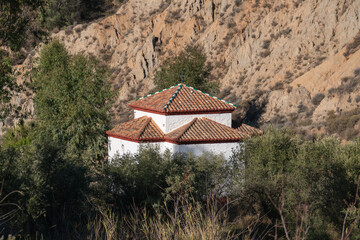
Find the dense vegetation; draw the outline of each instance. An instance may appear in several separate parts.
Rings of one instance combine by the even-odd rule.
[[[245,140],[242,150],[234,154],[231,161],[225,161],[222,156],[207,154],[201,157],[181,154],[160,153],[158,149],[145,146],[135,155],[125,155],[108,164],[106,157],[106,138],[103,132],[109,128],[108,112],[113,94],[109,88],[107,69],[95,59],[82,55],[70,55],[61,43],[55,41],[42,48],[37,68],[31,73],[36,96],[34,100],[37,120],[29,124],[20,123],[17,127],[7,132],[0,146],[0,236],[14,235],[18,238],[41,239],[360,239],[359,223],[360,215],[358,194],[360,169],[360,138],[344,144],[333,138],[324,138],[307,141],[285,130],[268,129],[264,135]],[[206,82],[208,72],[202,51],[197,48],[189,48],[177,57],[167,61],[156,74],[156,83],[159,88],[164,88],[182,81],[205,91],[215,88]],[[12,87],[11,56],[1,52],[0,73],[1,100],[7,102]],[[11,40],[0,35],[2,43],[15,49],[23,45],[20,36]],[[344,121],[340,118],[329,116],[329,129],[334,128]],[[75,20],[65,15],[63,20],[50,22],[56,26],[68,24]],[[21,6],[37,7],[20,0]],[[15,14],[21,13],[22,9],[14,8]],[[74,1],[70,4],[77,4],[82,1]]]
[[[121,0],[114,1],[110,0],[45,0],[42,11],[40,11],[40,16],[42,20],[42,24],[48,29],[59,28],[77,23],[96,19],[107,15],[115,12],[116,7],[115,7],[114,3],[120,3],[123,1]]]
[[[11,108],[12,107],[9,102],[13,91],[19,88],[15,82],[15,78],[12,66],[21,63],[32,49],[47,38],[50,32],[76,23],[88,21],[105,16],[114,12],[117,4],[121,4],[122,0],[113,1],[111,0],[77,0],[75,1],[63,0],[3,0],[0,3],[0,46],[5,47],[0,49],[0,121],[4,121],[8,115]]]
[[[1,143],[0,158],[1,189],[0,194],[0,234],[6,236],[10,234],[20,238],[73,239],[302,239],[356,239],[360,237],[359,221],[360,215],[358,195],[360,164],[360,139],[343,145],[337,139],[329,138],[307,141],[284,130],[267,129],[265,135],[247,139],[241,151],[234,154],[230,161],[224,160],[222,156],[207,154],[201,157],[182,154],[160,153],[158,149],[145,146],[137,154],[123,156],[114,160],[109,165],[106,159],[106,139],[104,132],[108,127],[108,111],[112,94],[108,85],[106,68],[93,59],[82,55],[70,55],[61,43],[55,41],[42,48],[38,66],[32,73],[36,95],[34,100],[37,120],[28,126],[21,122],[19,126],[8,132]]]
[[[160,90],[179,83],[183,83],[206,92],[212,93],[216,93],[217,87],[215,83],[209,82],[207,78],[210,73],[210,67],[206,65],[206,55],[201,47],[195,47],[189,46],[178,55],[174,57],[169,58],[161,65],[159,69],[156,73],[154,77],[154,82],[157,88]]]
[[[355,239],[359,237],[359,206],[356,189],[360,170],[359,155],[360,140],[342,146],[336,139],[325,139],[309,142],[293,136],[286,131],[270,130],[263,136],[249,139],[245,142],[246,148],[240,152],[229,162],[223,160],[221,156],[207,155],[197,158],[187,155],[162,154],[156,149],[145,147],[137,154],[132,156],[128,155],[114,160],[112,165],[105,163],[95,169],[79,162],[69,160],[58,152],[53,145],[42,141],[42,147],[26,138],[28,129],[21,127],[9,135],[1,149],[3,160],[0,170],[3,177],[3,184],[1,215],[6,222],[2,229],[3,233],[16,233],[20,236],[42,236],[46,238],[66,238],[122,239],[126,238],[147,239],[244,239]],[[13,135],[22,140],[22,144],[13,140]],[[27,150],[32,145],[38,152]]]

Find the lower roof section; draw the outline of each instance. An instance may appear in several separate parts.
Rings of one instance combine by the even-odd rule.
[[[188,123],[174,130],[167,134],[164,133],[152,119],[151,117],[143,116],[116,126],[114,129],[106,132],[108,136],[135,142],[168,142],[176,144],[193,144],[216,143],[238,142],[255,134],[262,134],[262,131],[247,125],[240,129],[234,129],[204,117],[200,118],[195,118]]]
[[[151,142],[158,141],[164,141],[164,133],[152,119],[152,118],[146,116],[142,116],[144,117],[137,118],[127,122],[122,123],[116,126],[111,130],[106,132],[107,135],[112,137],[119,138],[126,140],[138,142],[145,141]]]
[[[207,118],[201,117],[203,118],[195,118],[190,122],[184,125],[165,135],[165,140],[173,143],[180,144],[202,143],[217,142],[238,142],[250,136],[232,128],[214,121]]]

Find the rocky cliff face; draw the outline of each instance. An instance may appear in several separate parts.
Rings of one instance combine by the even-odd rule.
[[[176,54],[189,44],[200,44],[205,50],[208,61],[213,67],[211,80],[219,83],[220,89],[219,96],[240,106],[233,117],[237,121],[255,121],[261,125],[268,123],[301,126],[311,132],[322,128],[316,124],[326,119],[328,112],[332,110],[339,113],[359,107],[360,91],[356,81],[360,66],[359,36],[360,24],[360,1],[352,0],[324,0],[320,1],[308,0],[268,0],[130,0],[121,6],[115,15],[87,24],[72,26],[51,36],[64,42],[68,49],[73,53],[83,52],[99,57],[112,68],[112,84],[118,95],[113,108],[113,122],[118,123],[131,117],[127,104],[130,100],[148,93],[153,87],[152,78],[157,67],[168,57]],[[29,89],[14,98],[13,103],[19,106],[18,111],[31,118],[33,114],[31,97],[32,93]],[[17,70],[24,72],[32,66],[36,49]],[[30,81],[28,76],[19,77],[18,82]],[[11,118],[5,124],[12,125]]]

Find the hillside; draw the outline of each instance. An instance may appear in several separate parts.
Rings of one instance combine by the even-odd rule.
[[[210,80],[219,83],[220,89],[218,96],[239,105],[234,116],[234,124],[244,121],[260,126],[271,124],[282,126],[295,126],[301,133],[324,133],[328,126],[322,123],[328,119],[329,111],[334,118],[359,107],[360,97],[360,89],[358,85],[360,62],[359,38],[360,23],[359,16],[360,2],[354,0],[326,1],[298,0],[293,2],[272,0],[273,1],[209,0],[170,1],[158,0],[141,1],[137,0],[129,0],[121,6],[114,15],[88,23],[71,26],[52,34],[51,37],[60,39],[72,53],[84,52],[98,57],[112,68],[111,84],[118,93],[113,109],[113,124],[132,118],[127,103],[131,100],[149,93],[154,88],[152,78],[158,66],[170,56],[174,56],[188,45],[198,45],[203,46],[212,69]],[[40,46],[31,52],[22,65],[16,66],[19,73],[18,82],[24,89],[13,98],[14,114],[5,121],[5,126],[11,126],[17,122],[15,116],[31,120],[34,116],[31,97],[33,93],[26,82],[31,82],[31,74],[25,73],[32,68]],[[355,120],[351,127],[358,127]],[[346,139],[348,135],[340,135]]]

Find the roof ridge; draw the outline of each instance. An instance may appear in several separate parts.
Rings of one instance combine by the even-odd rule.
[[[229,102],[225,100],[212,95],[208,93],[202,91],[191,86],[184,84],[182,85],[185,85],[187,87],[199,92],[200,92],[208,96],[218,100],[224,102],[233,106],[237,108],[237,105]]]
[[[163,139],[165,136],[165,135],[163,131],[161,129],[152,118],[148,125],[150,126],[151,123],[153,123],[153,127],[157,129],[162,135]]]
[[[165,105],[164,109],[166,112],[166,110],[171,103],[177,95],[181,88],[182,88],[182,84],[180,83],[178,88],[173,95],[169,100],[167,104]]]
[[[178,138],[180,141],[180,137],[184,135],[193,125],[193,124],[199,120],[199,118],[194,118],[190,123],[187,128],[183,129],[185,130],[183,131],[182,132]]]
[[[184,129],[180,132],[178,134],[174,139],[177,140],[189,129],[198,118],[195,118],[193,119],[189,122],[179,127],[179,128],[184,127]],[[175,129],[170,132],[166,134],[165,133],[165,137],[166,139],[166,135],[170,135],[168,134],[174,131],[176,131],[176,129]]]
[[[147,117],[146,121],[146,125],[145,123],[144,125],[139,131],[139,133],[137,137],[135,138],[140,139],[141,135],[143,134],[145,129],[149,124],[152,119],[151,117]]]
[[[246,135],[243,137],[251,137],[251,135],[245,132],[241,131],[240,131],[237,129],[227,126],[226,125],[215,121],[211,119],[209,119],[205,117],[202,118],[204,118],[215,123],[223,126],[232,131],[239,133],[239,131],[242,135]]]
[[[203,119],[208,120],[217,124],[219,124],[226,127],[236,131],[237,130],[233,128],[221,123],[211,119],[204,117],[202,117]]]

